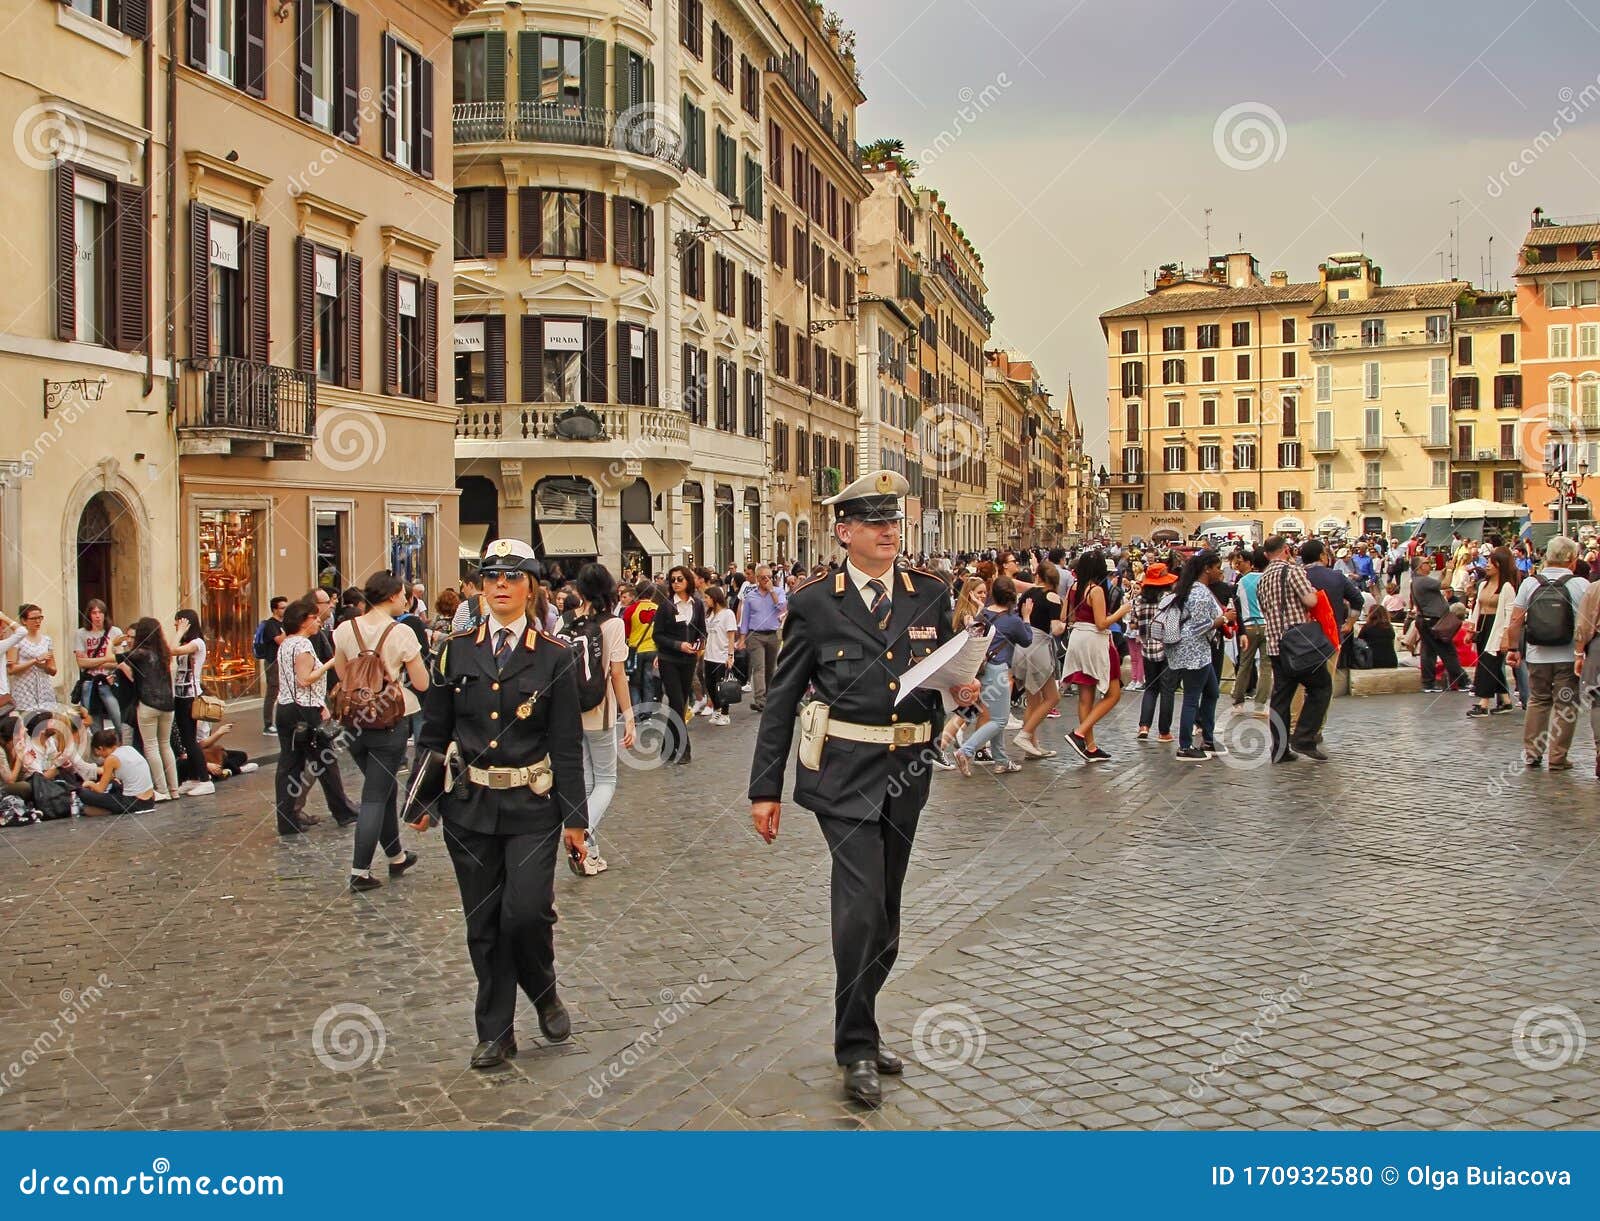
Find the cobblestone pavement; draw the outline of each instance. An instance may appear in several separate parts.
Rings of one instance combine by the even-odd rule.
[[[439,835],[405,836],[423,855],[412,875],[365,896],[345,892],[350,833],[326,825],[290,843],[272,833],[270,768],[146,817],[47,824],[0,834],[0,1127],[1057,1127],[1572,1127],[1600,1124],[1600,1092],[1582,1030],[1600,1027],[1600,802],[1582,729],[1575,771],[1519,773],[1519,717],[1466,722],[1464,698],[1410,696],[1336,702],[1327,737],[1333,763],[1259,767],[1264,721],[1227,720],[1231,758],[1188,766],[1157,745],[1135,745],[1128,703],[1102,738],[1116,762],[1090,770],[1061,756],[1007,778],[938,776],[909,875],[902,956],[879,1008],[886,1033],[910,1063],[875,1116],[843,1104],[832,1059],[826,852],[812,816],[789,805],[775,846],[755,840],[742,796],[754,719],[740,708],[730,729],[699,725],[690,767],[628,771],[604,830],[610,873],[582,882],[560,871],[558,955],[576,1037],[561,1048],[543,1046],[525,1002],[521,1057],[502,1072],[470,1073],[472,982],[455,888]],[[1066,717],[1040,735],[1059,747]]]

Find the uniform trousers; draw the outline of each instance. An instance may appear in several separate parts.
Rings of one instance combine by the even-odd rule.
[[[462,899],[469,951],[478,983],[475,1016],[478,1039],[484,1042],[512,1035],[518,985],[536,1006],[555,998],[553,931],[555,923],[554,876],[561,831],[559,826],[533,833],[506,835],[487,834],[458,827],[445,816],[444,833]]]
[[[874,1005],[898,955],[902,891],[921,808],[892,808],[892,798],[886,797],[880,819],[874,823],[818,815],[818,821],[832,857],[831,906],[832,944],[836,970],[835,1054],[840,1065],[876,1058],[881,1043]]]

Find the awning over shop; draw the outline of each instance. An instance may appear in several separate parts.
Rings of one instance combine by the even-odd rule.
[[[624,523],[643,551],[651,557],[663,557],[672,554],[663,537],[652,524],[644,523],[630,523]]]
[[[489,541],[488,535],[494,523],[462,523],[460,527],[458,548],[459,560],[474,562],[480,560]]]
[[[547,558],[554,558],[598,555],[594,527],[579,523],[540,523],[538,528],[541,536],[542,555]]]

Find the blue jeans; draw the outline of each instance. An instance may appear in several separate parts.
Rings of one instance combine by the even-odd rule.
[[[350,753],[363,775],[358,822],[356,829],[352,870],[363,871],[370,869],[375,851],[380,842],[389,860],[397,859],[401,853],[398,813],[398,773],[404,760],[408,726],[403,719],[390,729],[363,729],[351,741]]]
[[[984,726],[967,738],[960,751],[970,758],[975,757],[982,746],[992,743],[992,749],[996,763],[1010,763],[1009,758],[1005,752],[1002,735],[1010,714],[1011,694],[1009,665],[994,663],[986,666],[981,674],[982,698],[990,719]]]
[[[596,845],[598,828],[616,794],[618,773],[617,725],[609,729],[585,730],[583,734],[583,754],[584,774],[589,820],[589,842]]]
[[[1193,732],[1198,722],[1202,743],[1211,743],[1214,738],[1215,712],[1219,694],[1219,682],[1215,668],[1209,664],[1198,668],[1174,671],[1175,681],[1182,683],[1183,699],[1178,738],[1179,748],[1193,746]]]

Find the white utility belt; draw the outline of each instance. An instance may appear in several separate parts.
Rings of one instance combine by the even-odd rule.
[[[495,790],[509,790],[527,787],[536,795],[543,795],[549,792],[553,783],[553,772],[547,757],[530,766],[513,768],[505,767],[482,768],[469,766],[466,770],[468,780],[473,784]]]
[[[827,724],[826,737],[897,747],[904,747],[925,743],[931,739],[931,724],[926,722],[917,723],[882,725],[864,725],[839,721],[830,717]]]

